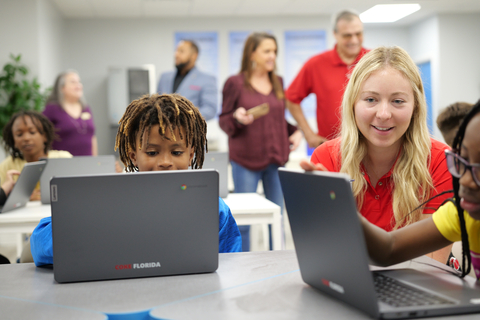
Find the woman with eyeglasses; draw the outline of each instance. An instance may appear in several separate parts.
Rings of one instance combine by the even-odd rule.
[[[417,67],[406,51],[397,47],[379,47],[364,56],[353,70],[343,98],[341,132],[338,138],[327,142],[318,147],[313,154],[310,163],[305,161],[300,164],[307,170],[317,169],[347,173],[353,180],[352,189],[357,201],[359,212],[370,222],[387,231],[394,230],[429,217],[451,195],[452,179],[448,171],[444,151],[449,146],[430,138],[427,126],[427,108],[422,81]],[[451,250],[450,246],[431,255],[435,259],[444,263],[448,262]]]

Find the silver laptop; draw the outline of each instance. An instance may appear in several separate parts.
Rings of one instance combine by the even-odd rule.
[[[348,175],[336,173],[307,173],[280,168],[279,173],[298,260],[302,277],[306,283],[323,292],[355,307],[376,318],[408,318],[480,312],[480,288],[449,273],[440,272],[433,275],[412,269],[370,271],[368,254]],[[394,295],[390,296],[379,289],[389,281],[400,287],[393,289]],[[405,301],[398,301],[398,293],[404,290],[407,292]],[[417,291],[416,296],[410,290]]]
[[[229,192],[228,187],[228,165],[229,159],[228,152],[209,152],[205,154],[205,158],[203,166],[203,169],[216,169],[219,173],[219,196],[222,198],[226,198]]]
[[[51,178],[51,198],[53,245],[54,277],[57,282],[71,282],[213,272],[218,268],[219,225],[218,172],[211,170],[153,172]]]
[[[35,162],[26,163],[19,176],[3,207],[0,206],[0,212],[3,213],[16,209],[20,208],[25,206],[30,199],[32,193],[36,186],[45,167],[46,163],[45,161],[39,161]]]
[[[50,204],[50,191],[49,184],[52,177],[92,174],[100,174],[115,173],[115,159],[114,155],[105,155],[103,156],[98,156],[94,157],[90,156],[78,156],[71,158],[53,158],[45,159],[47,164],[41,177],[40,180],[41,200],[42,204]]]

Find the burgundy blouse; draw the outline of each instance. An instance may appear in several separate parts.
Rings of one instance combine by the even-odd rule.
[[[286,122],[285,115],[285,99],[279,100],[273,91],[268,95],[264,95],[256,91],[252,88],[247,88],[244,83],[244,75],[241,74],[230,77],[226,82],[223,89],[223,97],[222,112],[219,117],[220,126],[227,134],[229,138],[229,158],[246,168],[255,171],[264,170],[269,164],[275,164],[282,166],[287,162],[290,151],[290,145],[288,137],[298,129]],[[233,117],[234,112],[238,107],[243,107],[247,110],[263,103],[269,103],[270,110],[268,114],[255,120],[251,125],[243,125],[237,122]],[[283,80],[279,77],[279,79],[283,86]]]

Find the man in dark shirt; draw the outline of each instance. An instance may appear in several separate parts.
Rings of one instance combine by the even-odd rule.
[[[215,77],[200,71],[195,65],[199,54],[198,46],[192,40],[181,40],[178,45],[175,52],[175,61],[176,71],[167,72],[162,74],[158,86],[157,93],[162,94],[177,93],[189,99],[200,111],[203,117],[207,120],[214,118],[217,112],[217,85]]]

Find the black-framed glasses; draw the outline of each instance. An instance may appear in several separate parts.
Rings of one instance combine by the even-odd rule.
[[[476,184],[480,187],[480,164],[471,164],[459,155],[449,150],[445,150],[446,159],[449,172],[456,178],[460,178],[464,175],[467,170],[471,170],[472,177]]]

